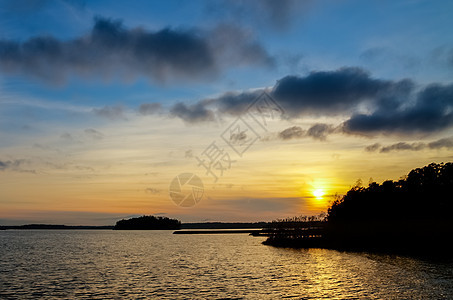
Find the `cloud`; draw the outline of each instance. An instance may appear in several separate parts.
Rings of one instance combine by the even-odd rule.
[[[36,174],[36,170],[25,169],[24,166],[25,165],[29,164],[29,161],[25,159],[16,159],[12,160],[0,160],[0,171],[12,171],[24,173],[31,173]]]
[[[297,138],[301,138],[306,136],[306,131],[301,128],[302,127],[297,126],[293,126],[282,131],[278,133],[279,138],[286,140]]]
[[[162,107],[163,106],[159,103],[144,103],[142,104],[141,104],[138,110],[140,114],[145,115],[150,115],[155,114],[161,111]]]
[[[250,91],[239,93],[232,92],[228,92],[223,94],[217,98],[206,101],[206,104],[215,104],[217,107],[220,113],[224,113],[236,116],[242,115],[246,111],[247,107],[264,91],[261,89],[254,91]]]
[[[330,134],[336,131],[336,129],[334,126],[327,124],[318,123],[309,128],[307,132],[307,135],[315,139],[323,141],[326,140],[328,134]]]
[[[354,114],[344,125],[345,130],[351,132],[368,134],[383,133],[401,133],[432,132],[439,131],[447,128],[453,125],[453,84],[448,85],[432,84],[415,94],[415,103],[411,104],[407,99],[399,105],[380,105],[375,111],[370,114]]]
[[[414,83],[410,80],[406,79],[398,81],[375,79],[366,71],[360,68],[352,67],[345,67],[332,71],[314,71],[305,76],[287,76],[280,79],[271,90],[263,88],[239,93],[228,92],[218,97],[198,102],[207,106],[216,106],[219,112],[234,115],[243,114],[250,103],[258,96],[265,91],[282,107],[288,117],[295,118],[307,115],[333,115],[350,114],[357,110],[358,106],[366,103],[373,108],[379,106],[399,107],[402,103],[398,100],[406,96],[414,89]]]
[[[374,152],[378,150],[379,148],[380,150],[381,145],[380,143],[376,143],[365,147],[365,151],[368,152]]]
[[[346,67],[333,71],[322,71],[312,72],[308,75],[304,77],[294,76],[287,76],[277,81],[277,83],[274,87],[272,95],[283,107],[291,117],[296,117],[306,113],[319,114],[340,114],[356,109],[357,105],[366,101],[386,96],[388,97],[400,93],[410,91],[412,87],[412,83],[408,80],[396,81],[396,82],[371,78],[370,74],[361,68]]]
[[[236,65],[268,65],[273,59],[261,45],[250,36],[245,34],[240,28],[231,26],[224,26],[204,31],[193,29],[178,29],[166,28],[156,31],[148,31],[141,27],[128,29],[119,21],[97,17],[91,32],[85,35],[71,40],[60,40],[51,36],[36,36],[24,41],[6,40],[0,40],[0,69],[5,73],[17,73],[22,75],[31,76],[50,82],[63,82],[71,75],[108,78],[117,77],[129,80],[138,77],[146,77],[154,80],[165,81],[172,79],[183,79],[194,80],[202,78],[209,79],[220,72],[222,67],[230,67]]]
[[[381,153],[387,153],[393,151],[410,150],[414,151],[418,151],[423,149],[427,147],[426,146],[424,143],[410,143],[400,142],[389,146],[383,147],[380,150]]]
[[[196,103],[191,105],[187,105],[181,102],[174,105],[170,110],[170,115],[174,117],[178,117],[188,123],[195,123],[211,121],[215,121],[215,115],[213,111],[206,108],[204,104],[201,102]]]
[[[448,137],[450,138],[445,138],[432,142],[428,144],[428,147],[432,149],[438,149],[443,148],[452,149],[453,147],[453,137]]]
[[[418,151],[426,149],[443,149],[441,148],[449,149],[453,149],[453,136],[448,138],[443,138],[429,143],[419,142],[408,143],[406,142],[400,142],[386,146],[382,146],[378,143],[365,147],[365,151],[370,152],[374,152],[378,151],[381,153],[386,153],[398,151]]]
[[[125,119],[124,114],[124,108],[121,106],[105,106],[101,108],[94,108],[93,111],[96,115],[113,120],[124,119]]]
[[[87,136],[93,139],[99,140],[104,138],[104,134],[94,129],[90,128],[86,129],[85,128],[84,132]]]
[[[294,126],[286,129],[278,133],[278,137],[283,140],[296,139],[301,138],[310,137],[316,140],[325,141],[328,135],[338,131],[338,128],[333,126],[333,125],[321,123],[318,123],[313,125],[307,130],[302,129],[300,126]]]
[[[170,110],[171,115],[181,118],[187,122],[192,123],[207,121],[213,121],[215,113],[220,117],[225,114],[235,116],[239,116],[245,113],[250,104],[265,91],[284,110],[286,120],[304,117],[335,116],[345,117],[346,121],[335,127],[326,124],[314,126],[308,130],[307,135],[316,139],[324,140],[328,134],[341,131],[346,134],[374,135],[379,134],[400,134],[433,133],[449,128],[453,125],[453,85],[432,84],[425,86],[418,85],[410,79],[394,80],[375,79],[364,69],[353,67],[344,67],[337,70],[329,71],[314,71],[305,76],[287,76],[282,78],[271,88],[262,88],[240,92],[228,92],[214,98],[203,99],[190,105],[179,103]],[[287,133],[287,139],[297,137],[300,132],[286,131],[279,137],[284,139]]]

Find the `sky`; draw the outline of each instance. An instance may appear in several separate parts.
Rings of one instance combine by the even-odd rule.
[[[449,1],[402,0],[398,1],[318,0],[145,1],[0,0],[0,225],[35,223],[79,225],[111,225],[120,219],[149,214],[177,218],[184,222],[227,221],[266,221],[298,215],[314,215],[326,211],[330,203],[357,183],[367,186],[370,181],[398,180],[412,169],[429,164],[453,161],[453,149],[453,3]]]

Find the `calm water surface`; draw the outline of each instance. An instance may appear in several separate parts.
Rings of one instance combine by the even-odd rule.
[[[56,298],[77,299],[224,299],[278,299],[285,298],[308,299],[330,298],[339,299],[453,299],[453,263],[431,261],[405,257],[342,252],[318,249],[302,250],[283,249],[262,245],[263,238],[251,237],[245,234],[213,235],[172,235],[170,231],[85,231],[41,230],[18,231],[0,231],[0,299],[52,299]]]

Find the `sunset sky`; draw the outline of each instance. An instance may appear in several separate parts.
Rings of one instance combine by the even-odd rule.
[[[366,187],[369,181],[397,180],[412,169],[429,163],[453,161],[453,2],[421,0],[379,1],[344,0],[296,1],[152,1],[0,0],[0,225],[35,223],[98,225],[109,225],[122,218],[150,214],[177,218],[185,222],[210,221],[264,221],[304,214],[312,215],[325,211],[335,194],[343,194],[360,179]],[[179,207],[169,196],[170,182],[181,173],[195,174],[203,181],[204,193],[199,203],[191,207]],[[216,146],[221,154],[210,173],[200,163]],[[258,100],[270,104],[268,111],[256,111]],[[239,153],[233,150],[234,145],[242,147]]]

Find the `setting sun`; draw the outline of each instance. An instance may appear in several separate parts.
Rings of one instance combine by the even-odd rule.
[[[318,199],[321,199],[324,195],[325,193],[323,189],[317,189],[313,191],[313,195]]]

